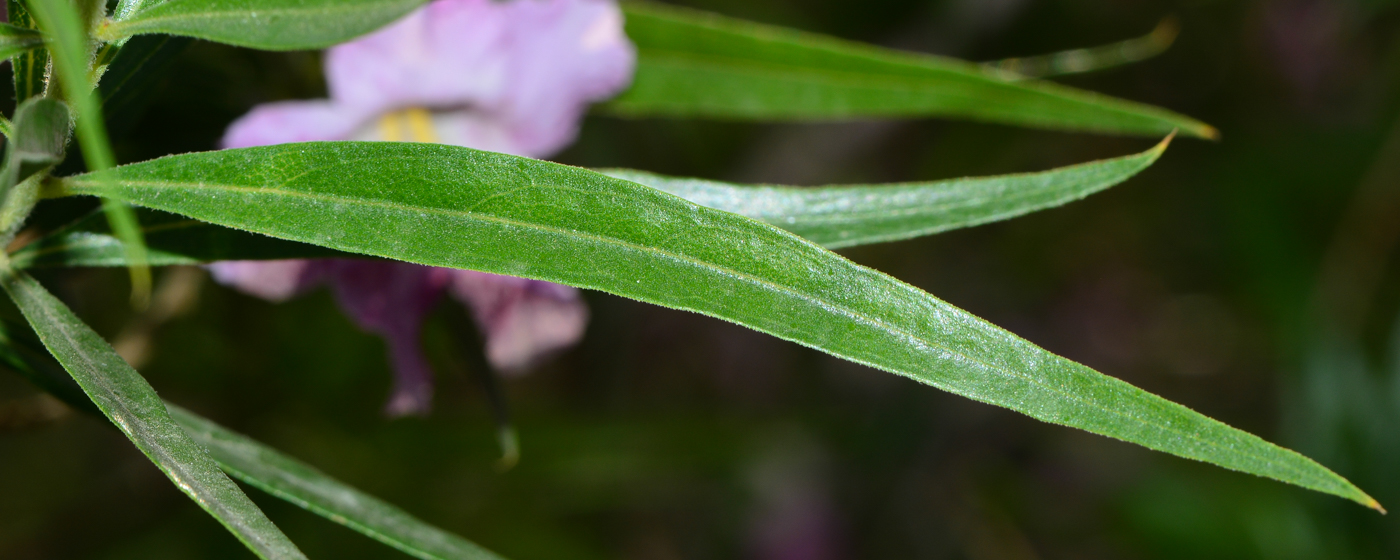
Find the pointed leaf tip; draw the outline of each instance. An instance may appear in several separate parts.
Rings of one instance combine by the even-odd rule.
[[[1367,503],[1365,494],[1317,462],[1051,353],[890,276],[856,264],[792,234],[735,214],[703,207],[642,185],[563,165],[446,145],[378,142],[318,142],[178,155],[60,180],[56,193],[100,195],[221,225],[339,250],[438,266],[482,271],[557,282],[720,318],[983,402],[1008,408],[1046,422],[1070,426],[1169,453]]]
[[[1367,496],[1367,502],[1363,504],[1369,508],[1377,511],[1381,514],[1384,515],[1388,514],[1387,510],[1376,500]]]

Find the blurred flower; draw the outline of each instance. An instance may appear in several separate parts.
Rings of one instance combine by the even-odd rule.
[[[1292,89],[1298,100],[1306,106],[1315,105],[1340,85],[1355,53],[1349,52],[1348,42],[1357,32],[1347,3],[1333,0],[1276,0],[1263,5],[1263,26],[1265,46],[1275,65]]]
[[[616,94],[629,83],[635,60],[634,50],[623,33],[621,11],[608,0],[438,0],[372,35],[330,49],[325,56],[325,73],[330,94],[329,100],[279,102],[261,105],[232,125],[224,138],[225,147],[232,148],[314,140],[409,140],[450,144],[531,157],[545,157],[571,143],[587,104]]]
[[[438,0],[372,35],[329,49],[324,64],[331,99],[272,103],[259,106],[230,126],[222,142],[226,149],[304,141],[363,140],[437,142],[532,157],[550,156],[573,140],[588,104],[617,94],[630,82],[636,51],[623,34],[621,11],[610,0]],[[431,371],[418,341],[422,321],[444,290],[471,308],[486,342],[486,358],[502,373],[520,372],[547,354],[573,344],[581,337],[588,315],[576,289],[550,283],[469,271],[442,269],[391,261],[329,259],[310,261],[241,261],[210,264],[215,280],[268,300],[282,301],[321,284],[330,284],[342,308],[360,327],[387,340],[396,373],[396,385],[386,411],[392,415],[425,413],[431,403]]]
[[[829,457],[819,444],[803,432],[794,430],[770,434],[764,450],[749,469],[747,478],[754,497],[753,508],[748,524],[751,557],[760,560],[829,560],[842,557],[844,530],[830,489]]]

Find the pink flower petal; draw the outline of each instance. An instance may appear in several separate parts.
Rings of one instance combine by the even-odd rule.
[[[226,261],[211,263],[205,266],[216,282],[236,288],[243,292],[274,302],[285,301],[313,286],[317,280],[316,275],[308,269],[311,261],[301,260],[277,260],[275,261]]]
[[[506,70],[511,61],[509,55],[509,15],[501,3],[488,0],[438,0],[381,30],[357,40],[331,48],[326,52],[325,73],[331,97],[338,102],[379,112],[414,106],[445,108],[498,105],[506,94],[505,83]]]
[[[450,293],[471,308],[486,342],[486,354],[489,362],[500,372],[518,374],[548,355],[573,345],[581,338],[588,319],[587,308],[574,288],[553,283],[464,270],[452,270]]]
[[[439,0],[378,32],[327,51],[326,74],[334,102],[374,114],[409,107],[427,107],[438,113],[460,114],[439,131],[439,142],[542,158],[556,152],[573,140],[588,104],[615,95],[629,84],[635,63],[635,50],[623,33],[621,12],[614,3],[604,0],[518,0],[507,2],[484,0]]]
[[[262,104],[230,126],[223,140],[224,147],[235,148],[305,141],[379,138],[377,117],[403,108],[430,109],[435,141],[531,157],[548,157],[572,142],[588,104],[616,94],[630,83],[636,52],[623,33],[621,12],[611,0],[437,0],[377,33],[327,50],[325,68],[332,100]],[[548,354],[574,344],[582,335],[589,314],[575,289],[555,284],[475,272],[447,270],[389,261],[324,260],[320,261],[226,262],[208,265],[216,280],[257,296],[280,302],[324,281],[330,283],[343,310],[362,328],[386,339],[396,372],[395,389],[386,410],[391,415],[426,413],[432,398],[431,368],[419,345],[420,326],[445,287],[472,309],[484,336],[488,361],[501,372],[520,372]]]
[[[579,124],[590,103],[606,99],[620,92],[630,84],[636,58],[635,49],[623,34],[623,14],[613,2],[598,0],[522,0],[502,5],[515,13],[511,19],[516,33],[505,105],[501,109],[500,117],[511,125],[521,155],[544,157],[563,149],[576,137]]]
[[[446,270],[394,261],[331,259],[316,263],[325,268],[327,277],[343,311],[362,329],[381,336],[388,344],[395,371],[395,387],[386,409],[388,415],[426,414],[432,403],[432,374],[430,366],[420,347],[419,338],[422,323],[441,294],[448,280]]]
[[[366,113],[324,101],[287,101],[260,105],[230,125],[220,144],[225,148],[237,148],[272,145],[295,142],[343,140],[349,137],[368,117]]]

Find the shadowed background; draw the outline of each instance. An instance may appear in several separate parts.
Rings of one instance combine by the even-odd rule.
[[[39,277],[131,358],[163,396],[317,466],[332,475],[514,560],[581,558],[818,560],[848,558],[1388,558],[1400,555],[1400,521],[1333,498],[1038,422],[718,321],[590,292],[592,320],[584,342],[523,378],[504,382],[523,449],[518,467],[499,474],[491,416],[477,378],[485,362],[464,310],[444,302],[428,322],[425,344],[439,374],[436,410],[429,418],[387,421],[379,414],[391,380],[381,341],[349,324],[325,290],[276,306],[214,285],[196,268],[161,271],[155,312],[136,317],[126,305],[124,270],[49,271]],[[1158,164],[1125,184],[1072,205],[1007,222],[920,239],[842,251],[1054,351],[1321,461],[1394,509],[1400,506],[1400,275],[1391,261],[1400,227],[1400,9],[1389,1],[889,0],[720,0],[687,4],[740,17],[900,48],[982,61],[1110,43],[1146,34],[1164,17],[1176,16],[1182,32],[1168,52],[1148,61],[1058,81],[1187,113],[1219,127],[1223,142],[1177,140]],[[578,142],[556,161],[736,181],[799,184],[900,181],[1030,171],[1140,151],[1154,140],[1030,131],[1000,126],[930,120],[770,125],[589,117]],[[250,558],[250,553],[178,491],[118,433],[54,404],[13,375],[0,377],[0,559]],[[257,102],[325,96],[317,53],[270,54],[195,41],[151,84],[149,105],[129,108],[114,137],[122,162],[212,148],[226,125]],[[248,492],[310,557],[403,558],[399,552],[252,489]]]

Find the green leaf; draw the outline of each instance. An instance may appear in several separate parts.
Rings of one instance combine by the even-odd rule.
[[[477,270],[557,282],[720,318],[980,401],[1016,410],[1041,420],[1074,427],[1171,453],[1345,497],[1373,507],[1375,502],[1344,479],[1307,458],[1053,354],[896,279],[860,265],[775,227],[733,214],[702,207],[647,187],[569,166],[451,146],[404,143],[325,142],[283,145],[178,155],[53,182],[47,195],[103,195],[221,225],[341,250],[437,266]]]
[[[47,80],[45,74],[49,59],[48,51],[43,48],[35,48],[16,55],[11,59],[15,92],[16,105],[32,97],[43,94]],[[16,0],[7,0],[9,24],[26,29],[36,29],[37,25],[22,1]]]
[[[63,368],[57,364],[29,328],[0,319],[0,362],[41,389],[62,401],[71,408],[94,416],[105,417],[102,412]]]
[[[983,68],[1008,73],[1010,78],[1038,78],[1076,74],[1102,70],[1141,61],[1159,55],[1172,45],[1181,29],[1175,17],[1167,17],[1147,35],[1115,43],[1088,48],[1075,49],[1036,56],[1010,58],[981,64]]]
[[[0,242],[8,244],[37,201],[39,179],[62,160],[69,135],[71,121],[68,109],[61,101],[45,96],[27,99],[16,110],[10,141],[6,144],[4,165],[0,170],[0,231]]]
[[[167,0],[119,0],[112,13],[112,18],[118,20],[123,20],[128,18],[134,13],[140,10],[148,4],[153,4],[163,2]]]
[[[908,238],[1002,220],[1071,202],[1118,184],[1151,165],[1165,149],[1170,139],[1143,153],[1035,173],[918,183],[820,187],[744,186],[697,179],[672,178],[634,170],[601,170],[603,174],[653,187],[701,205],[742,215],[780,227],[831,249]],[[221,260],[263,260],[353,256],[318,246],[282,240],[223,227],[148,209],[138,213],[148,248],[148,262],[154,266],[204,263]],[[127,265],[123,247],[101,220],[92,215],[32,242],[10,257],[16,268]]]
[[[332,478],[306,464],[175,405],[165,403],[170,415],[194,441],[202,445],[224,472],[275,496],[374,538],[416,557],[430,560],[495,559],[499,557],[466,540],[430,525],[395,507]],[[0,321],[0,361],[39,387],[74,408],[99,417],[102,413],[65,372],[27,337],[27,331]]]
[[[41,97],[28,99],[16,109],[10,139],[5,148],[4,170],[0,172],[0,193],[8,192],[9,188],[40,170],[54,165],[62,161],[69,136],[71,121],[67,106],[54,98]],[[2,227],[10,225],[6,222]]]
[[[1017,217],[1031,212],[1063,205],[1116,185],[1150,166],[1166,150],[1170,137],[1146,152],[1041,172],[929,182],[877,185],[851,185],[820,187],[743,186],[698,179],[682,179],[629,170],[602,170],[606,175],[646,185],[670,193],[700,205],[739,214],[777,226],[830,249],[905,239]]]
[[[313,245],[289,241],[217,226],[169,213],[147,210],[137,210],[148,250],[147,261],[151,266],[192,265],[224,260],[270,260],[304,258],[351,257],[357,256]],[[93,213],[25,246],[10,257],[15,268],[88,266],[93,267],[127,266],[126,251],[121,241],[112,235],[108,225],[99,213]]]
[[[751,120],[823,120],[865,118],[951,117],[1048,129],[1159,136],[1177,129],[1190,136],[1216,138],[1217,132],[1207,124],[1163,109],[1040,81],[1018,81],[971,63],[941,57],[903,52],[653,3],[624,3],[627,34],[638,47],[638,64],[632,87],[602,109],[623,116],[703,117]]]
[[[94,53],[95,46],[84,27],[83,18],[69,0],[34,0],[27,4],[39,25],[52,39],[51,48],[54,68],[62,83],[67,97],[78,113],[76,131],[86,164],[90,170],[99,171],[115,166],[115,157],[109,142],[101,107],[92,92],[94,86],[89,80],[89,61]],[[114,230],[123,241],[126,250],[132,284],[132,302],[143,308],[150,292],[150,274],[145,257],[145,249],[134,214],[128,206],[117,201],[103,200],[103,207]],[[97,3],[94,7],[104,7],[106,3]]]
[[[156,33],[184,36],[264,50],[293,50],[322,48],[344,42],[377,29],[407,14],[426,2],[426,0],[166,0],[162,2],[143,2],[116,14],[118,19],[110,20],[96,32],[100,39],[112,41],[136,35]]]
[[[105,415],[179,488],[221,523],[251,550],[266,559],[306,558],[244,493],[222,472],[204,449],[192,440],[169,415],[166,408],[149,384],[133,369],[99,336],[80,320],[61,302],[25,273],[6,269],[1,282],[43,343]]]
[[[173,417],[195,441],[203,445],[229,474],[269,493],[380,541],[413,556],[427,560],[477,559],[494,560],[500,557],[468,541],[423,522],[400,509],[333,479],[311,466],[173,405],[167,405]]]
[[[0,23],[0,59],[8,59],[43,45],[43,37],[36,30],[6,23]]]

